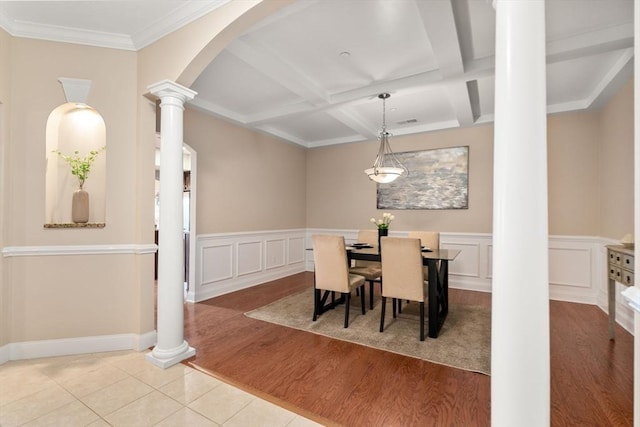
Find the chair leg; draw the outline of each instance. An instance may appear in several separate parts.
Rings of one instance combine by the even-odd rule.
[[[424,325],[425,307],[424,302],[420,302],[420,341],[424,341],[425,339]]]
[[[314,288],[314,306],[313,319],[314,323],[317,319],[318,312],[319,310],[319,306],[320,292],[318,289]]]
[[[370,299],[369,297],[370,306],[370,310],[374,309],[373,308],[374,292],[374,283],[373,281],[369,281]]]
[[[383,332],[384,328],[384,323],[386,303],[386,297],[382,296],[381,318],[380,325],[380,332]]]
[[[398,299],[398,313],[402,313],[402,300],[400,299]]]
[[[396,308],[397,300],[396,298],[392,298],[392,306],[393,318],[396,318],[396,313],[397,315]]]
[[[365,315],[365,300],[364,283],[360,288],[361,306],[362,314]]]
[[[349,309],[350,305],[351,293],[349,292],[350,293],[346,293],[345,313],[345,315],[344,328],[348,328],[349,320]]]

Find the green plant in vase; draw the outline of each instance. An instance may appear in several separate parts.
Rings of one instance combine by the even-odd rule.
[[[389,213],[383,213],[383,215],[382,219],[380,219],[376,220],[375,218],[371,218],[371,220],[370,220],[373,224],[377,226],[378,230],[388,230],[390,223],[394,218],[395,220],[395,216]]]
[[[88,222],[89,216],[89,195],[83,188],[85,182],[88,178],[92,166],[98,155],[107,149],[104,146],[97,150],[92,150],[85,156],[80,156],[78,149],[71,155],[65,155],[59,150],[52,150],[68,164],[71,170],[71,174],[78,179],[79,187],[73,194],[72,203],[72,221],[75,223],[84,223]]]
[[[91,150],[85,157],[81,157],[77,149],[72,155],[65,155],[59,150],[52,150],[70,166],[71,170],[71,174],[77,177],[79,184],[79,188],[83,189],[84,183],[88,178],[92,165],[98,154],[106,150],[105,145],[98,150]]]
[[[370,220],[378,229],[378,251],[380,251],[381,237],[388,235],[389,226],[392,220],[395,219],[395,216],[389,213],[383,213],[382,219],[378,219],[372,218]]]

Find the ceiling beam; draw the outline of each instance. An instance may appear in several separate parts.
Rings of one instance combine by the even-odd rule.
[[[417,2],[424,28],[430,42],[432,51],[439,66],[440,72],[444,81],[450,77],[464,74],[464,66],[461,48],[459,40],[459,33],[451,0],[436,2]],[[470,94],[466,81],[448,83],[444,85],[460,126],[469,126],[473,124],[474,117]]]

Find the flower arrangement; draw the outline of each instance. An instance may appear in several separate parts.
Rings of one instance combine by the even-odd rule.
[[[79,151],[75,150],[73,155],[65,155],[59,150],[52,150],[68,163],[71,169],[71,173],[78,178],[80,190],[82,190],[84,183],[87,179],[93,163],[99,153],[106,150],[106,145],[97,150],[92,150],[84,157],[80,157]]]
[[[377,219],[371,217],[370,221],[380,230],[388,229],[390,223],[394,218],[395,220],[395,216],[389,213],[383,213],[382,219],[375,220]]]

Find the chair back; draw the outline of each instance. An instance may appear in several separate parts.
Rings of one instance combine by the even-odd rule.
[[[378,233],[377,229],[375,230],[359,230],[358,235],[358,243],[366,243],[374,247],[378,247]],[[380,266],[380,263],[375,261],[371,261],[355,260],[354,265],[357,267]]]
[[[421,245],[435,250],[439,249],[440,236],[440,232],[428,231],[411,231],[408,233],[408,237],[413,238],[417,238],[421,240]]]
[[[368,244],[373,246],[377,246],[378,238],[378,234],[377,230],[359,230],[358,235],[358,243],[368,243]]]
[[[320,289],[342,292],[350,292],[348,265],[344,237],[335,235],[312,235],[314,263],[315,265],[315,288]]]
[[[381,253],[383,278],[382,295],[386,297],[397,298],[420,302],[424,302],[425,290],[423,275],[423,260],[421,250],[421,241],[416,238],[382,237],[381,242]]]

